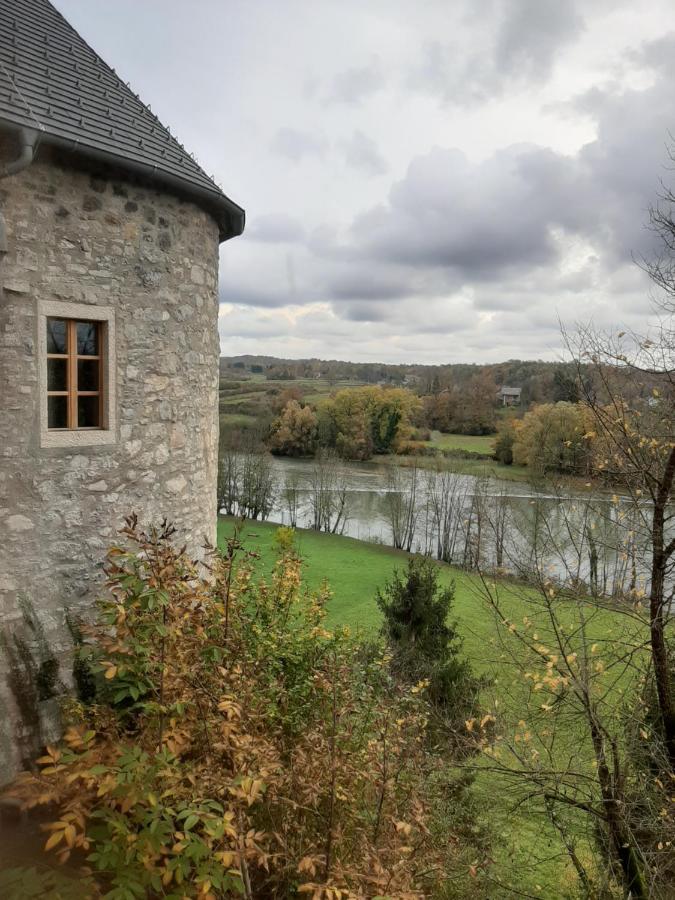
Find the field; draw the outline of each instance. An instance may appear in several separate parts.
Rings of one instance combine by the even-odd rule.
[[[428,445],[436,449],[443,450],[460,450],[487,455],[492,454],[494,447],[495,435],[471,435],[449,434],[433,431]]]
[[[474,788],[485,809],[486,819],[494,830],[496,869],[503,881],[498,896],[511,896],[507,883],[514,888],[514,895],[554,898],[574,897],[575,878],[558,837],[541,812],[519,793],[506,793],[489,772],[480,772]],[[374,598],[378,587],[382,587],[395,568],[405,566],[406,554],[387,548],[342,537],[297,530],[296,542],[305,563],[304,584],[317,589],[325,580],[333,591],[327,612],[328,625],[348,624],[354,630],[373,633],[378,629],[379,613]],[[523,716],[529,700],[521,684],[515,682],[495,646],[495,623],[480,595],[480,584],[478,576],[440,564],[442,583],[454,581],[456,590],[454,611],[464,640],[464,651],[477,672],[497,679],[504,706],[512,703],[515,720]],[[258,571],[268,574],[276,558],[272,542],[276,526],[268,523],[250,522],[245,527],[246,546],[260,553]],[[526,587],[505,583],[501,588],[510,617],[517,622],[526,614],[533,618],[538,615],[532,592]],[[220,519],[219,530],[221,540],[232,531],[232,520]],[[581,736],[569,734],[570,745],[579,754],[584,742]],[[603,633],[612,629],[606,618],[601,626]],[[580,849],[586,838],[580,833]]]
[[[261,373],[242,373],[236,370],[227,370],[221,374],[219,396],[219,417],[221,434],[226,439],[228,434],[241,430],[245,431],[267,426],[275,416],[274,403],[276,397],[284,391],[293,390],[299,391],[305,403],[315,404],[328,397],[334,391],[346,387],[357,387],[364,383],[357,381],[330,381],[326,379],[268,379]]]
[[[300,391],[304,402],[314,405],[330,396],[334,391],[348,387],[359,387],[365,383],[360,381],[330,380],[324,378],[306,379],[267,379],[260,373],[244,373],[230,369],[221,373],[219,407],[220,430],[224,444],[231,433],[266,427],[274,417],[273,408],[274,398],[285,390],[294,389]],[[510,481],[526,481],[529,476],[526,468],[521,466],[505,466],[491,459],[449,457],[440,459],[440,453],[438,460],[427,457],[408,458],[391,455],[375,457],[373,461],[384,464],[430,466],[440,462],[444,468],[458,473],[480,477],[495,477]],[[452,450],[468,451],[488,456],[493,452],[494,435],[477,436],[449,434],[434,431],[427,446],[437,451]]]

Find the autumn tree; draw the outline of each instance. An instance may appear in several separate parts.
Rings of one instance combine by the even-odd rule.
[[[301,457],[312,456],[316,448],[317,434],[317,417],[309,406],[303,406],[295,399],[289,399],[278,418],[272,424],[268,443],[272,453],[285,456]]]
[[[514,462],[513,453],[513,449],[516,438],[516,430],[513,420],[508,419],[502,422],[498,430],[497,436],[494,447],[494,456],[497,461],[504,465],[510,465]]]
[[[489,434],[495,432],[496,414],[496,386],[490,371],[486,369],[470,379],[460,396],[453,430],[463,434]]]
[[[430,428],[446,432],[480,435],[494,433],[496,425],[496,387],[490,370],[484,369],[460,383],[456,383],[436,393],[425,396],[422,401],[425,424]]]
[[[542,404],[535,407],[524,416],[523,420],[516,425],[516,434],[513,446],[513,461],[518,464],[528,466],[536,475],[551,472],[578,474],[586,471],[588,458],[588,444],[585,436],[587,432],[583,408],[576,404],[564,402],[553,404]]]
[[[456,418],[457,397],[454,391],[446,389],[437,393],[425,396],[422,400],[425,424],[431,429],[443,432],[451,432]]]
[[[411,420],[419,405],[418,398],[409,390],[401,388],[363,387],[344,389],[337,392],[334,397],[322,404],[319,410],[319,432],[322,444],[335,449],[342,458],[365,460],[375,454],[388,453],[407,440],[412,432]]]
[[[294,401],[303,406],[303,393],[302,389],[296,386],[291,386],[279,391],[272,399],[271,406],[274,413],[278,415],[281,414],[289,402]]]
[[[173,542],[169,524],[143,532],[132,517],[107,560],[107,589],[86,649],[99,688],[94,704],[71,705],[65,739],[38,760],[39,772],[27,773],[10,790],[29,807],[40,806],[54,819],[46,824],[46,852],[69,867],[63,874],[73,876],[62,892],[33,869],[0,873],[2,897],[176,897],[208,900],[307,897],[325,899],[385,896],[396,900],[443,895],[446,880],[465,897],[478,896],[470,870],[488,855],[476,829],[457,825],[464,815],[447,757],[425,739],[429,709],[425,689],[393,682],[381,648],[363,647],[343,629],[328,630],[325,615],[327,593],[303,590],[300,559],[288,528],[277,542],[281,554],[269,581],[258,581],[242,547],[242,531],[235,531],[222,553],[211,554],[209,578]]]

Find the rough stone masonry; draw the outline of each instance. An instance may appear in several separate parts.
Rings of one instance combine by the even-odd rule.
[[[175,523],[191,551],[198,553],[205,537],[214,540],[216,513],[218,335],[217,320],[218,227],[209,214],[191,202],[134,181],[122,173],[93,167],[44,147],[31,166],[0,182],[0,205],[6,224],[6,248],[0,255],[0,619],[6,631],[20,621],[19,599],[29,599],[44,625],[50,642],[64,653],[70,644],[65,627],[65,608],[76,613],[90,608],[100,583],[103,557],[125,515],[136,510],[145,524],[166,517]],[[112,311],[115,339],[111,347],[115,400],[109,444],[45,447],[41,443],[38,311],[40,302],[59,302],[75,309],[104,307]],[[16,738],[17,708],[6,686],[6,667],[0,650],[0,783],[10,777],[20,762]],[[14,149],[0,146],[0,156],[10,156]]]

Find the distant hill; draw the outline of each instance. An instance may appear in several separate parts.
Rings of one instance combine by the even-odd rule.
[[[523,406],[536,402],[550,402],[570,398],[575,378],[575,370],[571,364],[536,360],[511,360],[494,364],[452,364],[442,365],[367,363],[356,363],[338,360],[304,359],[286,359],[269,356],[248,354],[237,356],[222,356],[220,360],[221,378],[244,379],[254,376],[272,381],[321,379],[325,381],[401,385],[409,387],[421,394],[431,394],[450,388],[463,386],[476,376],[490,377],[496,388],[504,385],[521,388]]]

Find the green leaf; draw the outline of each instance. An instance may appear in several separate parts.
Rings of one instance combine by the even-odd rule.
[[[193,826],[199,822],[199,816],[194,814],[188,816],[184,823],[185,830],[190,830]]]

